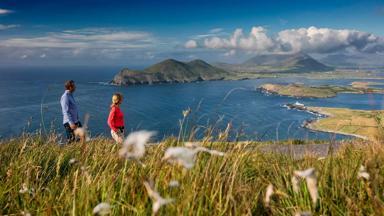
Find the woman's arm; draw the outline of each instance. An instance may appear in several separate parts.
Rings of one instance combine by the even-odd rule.
[[[115,107],[112,107],[108,118],[108,124],[113,131],[117,131],[117,127],[116,129],[114,118],[115,120],[116,111]]]

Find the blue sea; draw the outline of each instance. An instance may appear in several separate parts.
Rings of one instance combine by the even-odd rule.
[[[315,118],[312,114],[295,110],[289,110],[283,107],[284,104],[298,101],[310,106],[344,107],[356,109],[383,109],[384,104],[383,95],[375,94],[360,95],[354,94],[339,94],[336,98],[320,99],[299,99],[274,95],[266,95],[255,88],[264,83],[283,83],[298,82],[313,85],[328,84],[347,85],[354,81],[360,81],[355,79],[342,80],[285,79],[281,78],[234,81],[217,81],[181,84],[168,84],[122,87],[107,84],[119,70],[119,67],[74,67],[46,68],[32,67],[28,68],[0,68],[0,138],[7,138],[13,137],[25,132],[35,132],[39,130],[46,132],[53,130],[63,135],[62,116],[59,101],[64,89],[63,84],[65,80],[72,79],[77,83],[77,89],[74,95],[80,109],[81,119],[85,113],[90,113],[89,129],[92,137],[100,135],[110,136],[107,120],[111,101],[111,95],[115,92],[121,92],[124,96],[124,101],[121,107],[125,115],[126,128],[128,132],[143,129],[157,131],[157,139],[172,135],[177,136],[180,130],[180,121],[183,117],[181,111],[191,108],[192,112],[184,124],[196,126],[201,128],[197,136],[202,136],[205,129],[209,126],[213,127],[217,130],[224,130],[228,122],[233,123],[232,137],[239,137],[244,140],[250,139],[257,140],[312,139],[340,139],[349,137],[313,131],[300,127],[304,120]]]

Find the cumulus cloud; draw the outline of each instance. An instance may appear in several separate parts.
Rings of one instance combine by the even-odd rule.
[[[13,11],[5,9],[0,8],[0,15],[3,15],[8,14],[13,12]]]
[[[258,51],[262,52],[263,51],[268,51],[273,49],[275,45],[273,39],[268,36],[266,30],[262,27],[253,27],[248,35],[244,35],[243,30],[241,29],[236,29],[232,35],[228,38],[214,37],[205,39],[204,42],[205,47],[215,49],[238,49]]]
[[[11,38],[0,40],[0,46],[7,47],[37,48],[72,48],[76,49],[93,48],[106,49],[123,48],[127,49],[132,48],[142,48],[150,46],[152,44],[153,40],[150,34],[145,32],[119,31],[108,29],[81,29],[79,30],[69,30],[61,32],[54,32],[43,36],[33,37],[27,37]]]
[[[197,46],[197,42],[194,40],[190,40],[185,43],[185,48],[196,48]]]
[[[244,34],[242,29],[237,29],[228,37],[223,37],[215,36],[203,39],[204,47],[211,49],[242,50],[259,53],[280,52],[294,52],[323,53],[329,53],[346,50],[353,50],[363,52],[380,52],[384,51],[384,38],[370,33],[355,30],[343,29],[318,28],[314,27],[294,29],[289,29],[278,32],[277,36],[272,37],[267,34],[267,30],[263,27],[253,27],[248,34]]]
[[[14,28],[19,27],[19,25],[8,25],[0,24],[0,30],[4,30]]]
[[[278,43],[280,44],[283,51],[290,51],[297,52],[299,51],[321,53],[329,53],[350,48],[365,52],[371,52],[376,49],[382,49],[384,44],[381,38],[370,33],[346,29],[336,29],[322,28],[310,27],[308,28],[292,29],[279,32],[277,39]]]

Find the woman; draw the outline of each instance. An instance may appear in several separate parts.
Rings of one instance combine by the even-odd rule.
[[[108,124],[111,129],[111,134],[114,140],[118,143],[122,143],[124,138],[124,115],[123,113],[120,109],[120,105],[122,102],[123,98],[121,94],[120,93],[117,93],[113,94],[112,99],[111,110],[108,119]]]

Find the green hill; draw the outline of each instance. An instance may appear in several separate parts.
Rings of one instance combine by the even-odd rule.
[[[230,74],[223,69],[217,68],[201,60],[195,60],[188,62],[183,62],[172,59],[168,59],[153,65],[141,71],[135,70],[131,70],[126,68],[122,70],[116,75],[112,81],[113,84],[122,85],[148,84],[163,83],[180,83],[201,81],[210,80],[221,80]]]

